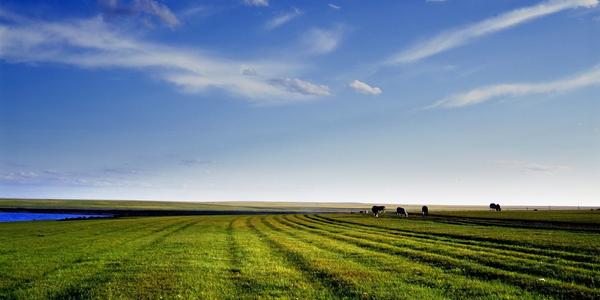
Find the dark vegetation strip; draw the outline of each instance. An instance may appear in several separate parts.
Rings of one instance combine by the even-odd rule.
[[[336,234],[310,225],[302,224],[298,224],[298,230],[303,227],[307,230],[336,239],[354,244],[360,247],[408,257],[418,262],[422,262],[435,266],[449,269],[458,268],[462,269],[467,275],[484,279],[501,280],[523,288],[530,291],[563,298],[580,299],[593,299],[600,296],[599,290],[572,284],[567,284],[556,280],[550,279],[538,280],[538,278],[527,274],[520,274],[515,272],[502,270],[443,255],[399,247],[393,246],[387,244]]]
[[[505,218],[495,219],[470,216],[455,216],[439,214],[430,214],[428,218],[438,222],[451,223],[456,222],[456,224],[473,224],[487,226],[495,226],[519,228],[534,229],[563,230],[567,231],[588,232],[600,232],[600,229],[597,223],[570,222],[547,220],[536,220],[512,218],[509,219]]]
[[[276,252],[283,256],[301,272],[314,283],[322,283],[330,292],[338,297],[343,298],[351,297],[352,298],[370,298],[365,296],[356,285],[337,274],[331,273],[324,269],[318,267],[311,262],[311,258],[292,244],[284,242],[280,239],[273,237],[273,232],[267,228],[273,229],[270,224],[264,222],[264,217],[260,219],[262,225],[258,225],[254,222],[250,223],[251,227],[257,235],[261,236],[269,245]]]
[[[452,233],[444,233],[410,230],[365,223],[355,222],[328,217],[320,215],[314,215],[316,217],[334,222],[347,224],[369,228],[373,228],[395,232],[439,238],[444,239],[448,239],[458,243],[471,244],[475,245],[479,244],[500,249],[515,250],[536,254],[541,253],[561,257],[565,259],[587,263],[591,262],[600,263],[600,258],[596,252],[590,253],[589,251],[574,247],[554,246],[559,249],[542,249],[539,244],[511,240],[507,240],[485,237]]]
[[[321,282],[317,282],[308,277],[282,255],[274,250],[264,238],[260,237],[252,227],[251,222],[252,217],[243,217],[232,223],[232,230],[235,240],[234,252],[239,260],[234,266],[231,274],[239,292],[234,295],[239,298],[282,298],[330,299],[335,295],[325,286]]]
[[[445,295],[453,295],[458,298],[482,298],[500,294],[506,296],[525,298],[533,296],[526,291],[514,286],[508,286],[500,282],[492,282],[478,278],[467,277],[457,269],[450,270],[424,264],[417,264],[408,258],[376,250],[365,248],[346,241],[325,237],[318,233],[311,233],[288,221],[283,218],[274,218],[273,226],[286,233],[308,243],[313,243],[319,247],[329,251],[349,253],[347,259],[366,266],[376,266],[389,272],[388,275],[378,276],[387,278],[394,277],[401,278],[406,284],[417,285],[440,291]]]
[[[526,253],[520,253],[508,250],[498,250],[491,247],[486,247],[470,245],[465,245],[419,236],[409,236],[405,234],[391,233],[380,230],[358,227],[345,224],[334,224],[322,221],[309,215],[297,217],[306,222],[330,229],[336,229],[338,233],[347,234],[359,238],[369,238],[388,243],[405,245],[414,248],[449,255],[460,255],[485,265],[521,272],[546,276],[550,275],[559,277],[565,281],[570,281],[574,280],[592,287],[600,281],[600,274],[593,269],[598,269],[598,265],[582,263],[544,255],[534,255]]]
[[[254,281],[250,277],[242,275],[243,262],[245,257],[250,254],[243,248],[236,239],[235,235],[236,227],[233,225],[241,219],[237,217],[230,221],[227,230],[227,236],[229,247],[229,255],[231,267],[229,269],[230,275],[229,273],[230,279],[234,282],[235,290],[234,294],[239,295],[243,293],[250,293],[253,286],[258,283]]]
[[[0,212],[18,212],[41,213],[59,213],[72,214],[95,215],[110,215],[116,217],[138,217],[161,216],[185,216],[208,215],[253,215],[276,214],[293,214],[314,213],[320,211],[308,210],[284,210],[278,209],[272,210],[268,208],[257,210],[256,208],[249,210],[234,209],[228,210],[192,210],[176,209],[172,210],[166,209],[90,209],[68,208],[14,208],[0,207]]]
[[[329,219],[321,217],[317,215],[304,215],[305,218],[317,223],[338,228],[347,228],[356,232],[373,233],[394,238],[403,237],[410,238],[414,240],[461,248],[462,249],[469,249],[477,251],[483,251],[504,256],[534,260],[538,263],[541,258],[546,263],[556,264],[561,266],[566,265],[585,270],[596,270],[600,269],[600,264],[596,264],[591,262],[584,262],[569,259],[571,253],[567,253],[567,258],[563,257],[554,253],[550,254],[543,251],[535,251],[536,249],[529,248],[525,249],[521,246],[517,248],[509,247],[502,247],[502,245],[486,242],[474,242],[464,241],[409,231],[396,231],[388,229],[377,228],[362,226],[358,224],[354,225],[348,223],[332,221]]]
[[[294,216],[298,221],[291,220],[292,217],[283,217],[293,222],[304,224],[311,224],[315,228],[337,234],[358,238],[368,239],[379,242],[398,247],[407,247],[414,250],[440,254],[450,256],[459,256],[463,259],[491,267],[504,270],[546,277],[551,277],[566,282],[573,282],[594,288],[596,283],[600,281],[600,273],[589,270],[558,264],[550,264],[542,261],[543,258],[537,258],[536,260],[514,257],[483,250],[475,250],[463,247],[459,247],[452,245],[441,245],[435,241],[425,241],[413,238],[409,238],[402,236],[391,236],[385,233],[351,228],[341,228],[335,225],[320,223],[307,217]]]

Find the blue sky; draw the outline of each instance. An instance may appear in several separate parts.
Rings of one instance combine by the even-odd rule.
[[[3,1],[0,5],[0,196],[15,197],[184,200],[337,201],[450,204],[600,205],[600,17],[598,0],[494,1],[443,0],[385,1],[289,1],[267,0],[196,1],[113,0],[89,1]]]

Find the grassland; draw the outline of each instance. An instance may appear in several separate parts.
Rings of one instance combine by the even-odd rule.
[[[553,222],[578,223],[596,224],[600,225],[600,210],[587,208],[588,209],[553,210],[536,211],[528,210],[530,211],[522,210],[504,211],[500,213],[493,211],[445,211],[433,213],[434,215],[448,217],[464,217],[472,219],[492,219],[511,220],[530,221]]]
[[[528,299],[562,298],[575,299],[600,299],[600,233],[594,230],[529,228],[506,226],[447,223],[442,217],[401,219],[389,216],[378,218],[356,214],[301,214],[292,215],[149,217],[89,220],[0,223],[0,299],[31,298],[63,299],[68,298],[185,298],[288,298],[445,299],[449,298]]]
[[[96,200],[74,199],[20,199],[0,198],[0,209],[6,208],[39,209],[70,209],[93,210],[152,210],[159,211],[163,210],[182,211],[236,211],[257,212],[284,211],[347,212],[355,210],[367,209],[371,205],[358,203],[327,203],[305,202],[244,202],[240,201],[218,202],[148,201],[122,200]]]
[[[250,212],[265,211],[291,211],[314,212],[355,212],[368,209],[373,205],[385,205],[389,208],[395,208],[398,204],[375,203],[377,204],[346,202],[276,202],[242,201],[201,202],[167,201],[118,200],[64,199],[22,199],[0,198],[0,209],[7,208],[38,209],[71,209],[94,210],[160,210],[213,211],[246,211]],[[452,211],[467,212],[471,211],[477,214],[487,209],[487,205],[428,205],[431,210],[437,212],[448,212]],[[420,212],[422,204],[401,204],[410,212],[415,213]],[[526,207],[522,206],[503,206],[504,211],[525,211]],[[549,209],[549,206],[528,206],[529,210],[536,208],[541,212]],[[564,210],[573,209],[573,207],[551,207],[555,210]],[[589,211],[589,208],[582,208],[581,210]],[[492,214],[494,218],[498,215]]]

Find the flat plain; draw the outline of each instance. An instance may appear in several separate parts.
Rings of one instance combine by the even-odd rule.
[[[381,218],[360,214],[315,214],[145,217],[84,220],[0,223],[0,299],[28,299],[109,298],[123,299],[158,298],[188,299],[289,298],[311,299],[342,298],[391,299],[596,299],[600,298],[600,212],[587,210],[574,212],[519,212],[519,218],[509,213],[495,213],[495,218],[489,217],[490,212],[452,212],[450,217],[441,216],[400,218],[389,213]],[[547,227],[543,226],[544,214],[552,217]],[[527,220],[535,219],[530,228]],[[580,216],[588,221],[578,222]]]

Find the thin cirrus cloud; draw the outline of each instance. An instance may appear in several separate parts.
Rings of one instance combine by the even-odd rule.
[[[325,85],[320,85],[305,81],[295,78],[283,78],[271,80],[275,84],[284,87],[291,92],[303,94],[307,95],[326,96],[332,95],[331,94],[329,87]]]
[[[543,164],[537,163],[518,160],[502,160],[494,162],[499,165],[514,169],[530,172],[547,173],[554,173],[570,169],[569,167],[564,165],[550,164]]]
[[[314,88],[306,81],[292,77],[301,67],[292,63],[273,60],[244,61],[205,54],[201,49],[185,49],[137,40],[107,23],[100,17],[53,22],[32,20],[0,9],[0,59],[14,63],[58,63],[87,68],[123,68],[143,70],[158,78],[175,85],[185,91],[194,93],[213,89],[222,90],[261,104],[292,102],[327,95],[324,88]],[[296,87],[292,88],[279,82],[293,82]]]
[[[292,11],[280,14],[271,19],[267,22],[264,25],[267,30],[272,30],[280,27],[300,16],[302,13],[302,11],[294,7]]]
[[[584,8],[589,8],[597,6],[599,0],[550,0],[535,5],[516,9],[482,21],[460,28],[444,32],[436,36],[421,43],[416,44],[396,54],[387,61],[388,64],[401,64],[415,62],[448,50],[465,45],[477,38],[492,34],[544,16],[560,12],[567,9]]]
[[[342,39],[344,32],[343,28],[341,26],[337,26],[337,27],[330,29],[313,28],[304,33],[301,40],[303,47],[308,54],[326,54],[334,51],[339,45]]]
[[[378,95],[382,93],[382,91],[379,87],[375,87],[368,84],[364,82],[357,80],[353,80],[349,85],[349,87],[353,89],[355,91],[363,94],[372,95]]]
[[[251,6],[262,6],[264,7],[269,6],[269,1],[267,0],[245,0],[242,2],[246,5]]]
[[[498,98],[505,97],[513,97],[540,94],[549,94],[563,92],[587,87],[600,85],[600,66],[596,66],[582,73],[569,77],[553,81],[537,83],[510,83],[493,85],[476,88],[466,92],[450,96],[435,103],[427,108],[457,108],[479,104]]]
[[[170,27],[175,27],[181,24],[179,20],[173,12],[165,5],[153,0],[135,0],[130,3],[123,3],[118,0],[100,0],[99,3],[105,8],[105,14],[110,16],[129,15],[142,15],[154,17]]]
[[[0,172],[0,184],[21,185],[36,185],[67,186],[102,187],[117,187],[140,186],[149,186],[138,178],[138,174],[131,173],[131,174],[118,173],[102,170],[97,170],[90,172],[70,172],[54,170],[37,170],[35,171],[24,171]]]

